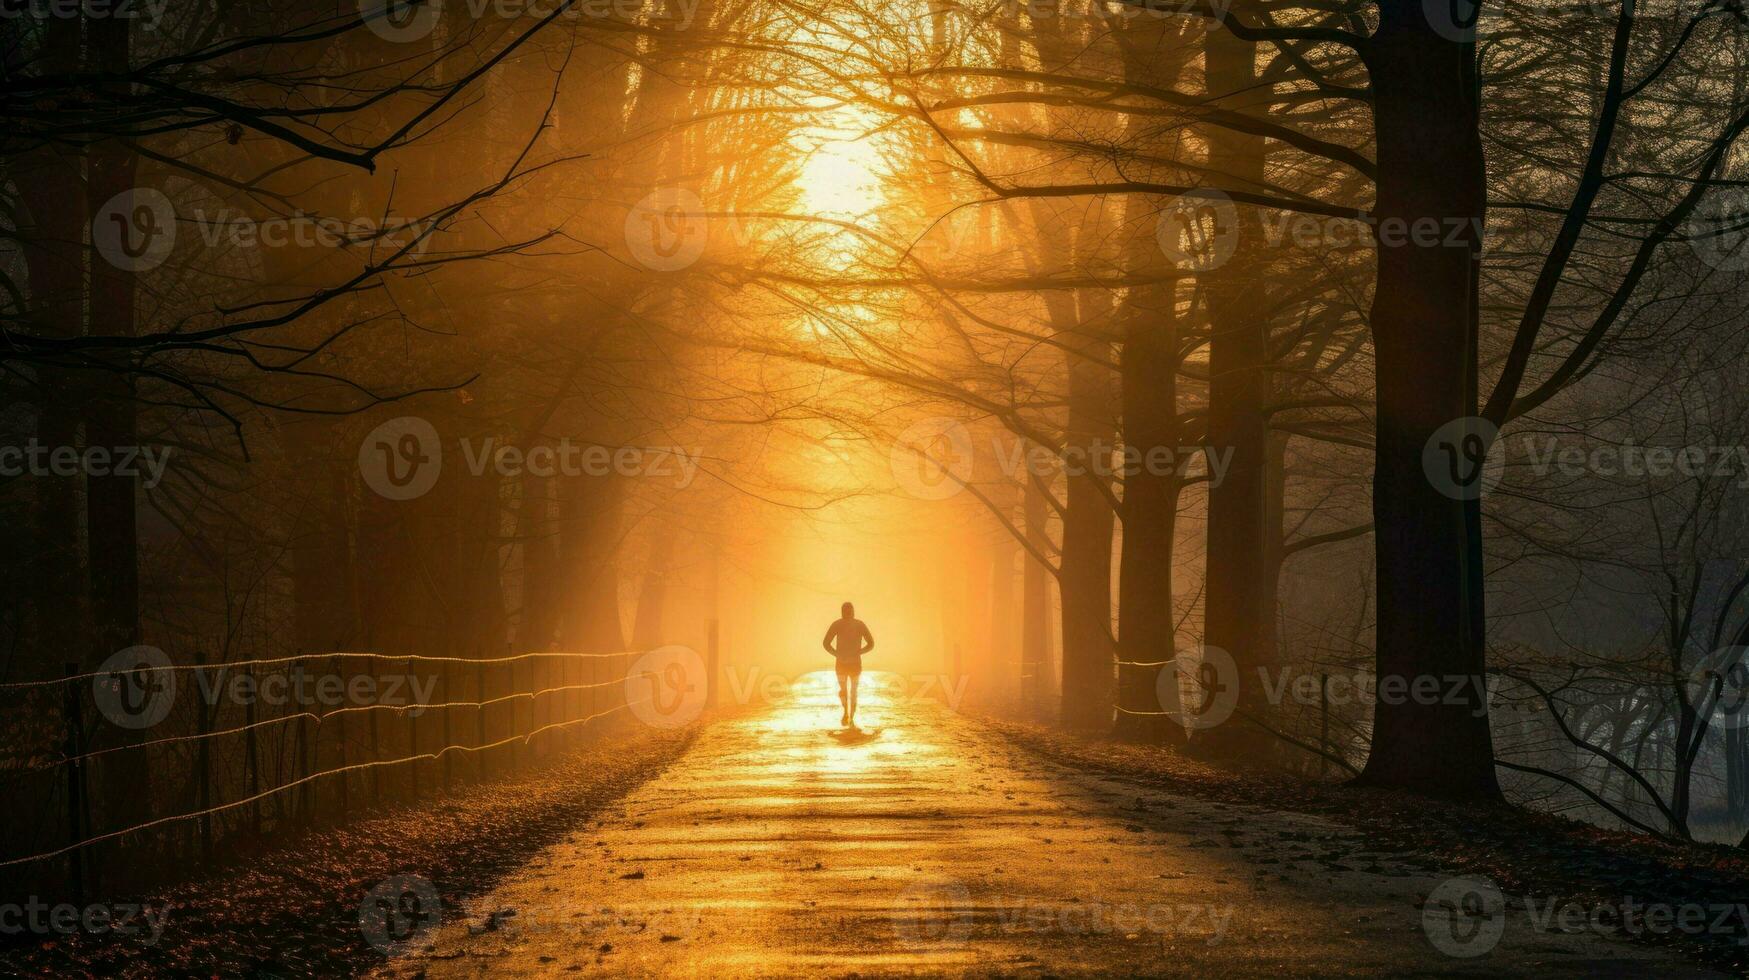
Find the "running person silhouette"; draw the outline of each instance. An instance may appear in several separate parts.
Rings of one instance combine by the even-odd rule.
[[[824,649],[835,656],[840,701],[844,709],[841,724],[847,727],[854,727],[862,655],[873,650],[874,644],[871,633],[863,622],[855,618],[853,604],[845,601],[841,608],[842,617],[831,624],[823,640]]]

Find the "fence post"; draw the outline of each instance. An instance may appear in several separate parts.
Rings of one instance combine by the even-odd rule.
[[[261,831],[261,807],[259,798],[259,782],[258,755],[256,740],[256,714],[257,688],[254,683],[255,672],[252,666],[247,668],[251,683],[248,688],[252,695],[245,700],[245,776],[248,793],[251,800],[251,830],[254,837],[259,838]]]
[[[300,778],[307,778],[315,772],[313,754],[315,738],[314,724],[308,719],[304,719],[299,726],[299,755],[301,759]],[[301,822],[306,825],[314,823],[314,782],[305,782],[300,791]],[[304,685],[305,671],[302,659],[294,663],[293,689],[297,698],[301,698],[305,690]],[[294,698],[293,711],[300,707],[307,709],[308,705],[299,705]]]
[[[581,689],[565,692],[565,714],[567,722],[575,722],[582,717],[581,706]],[[568,687],[572,686],[571,680],[572,668],[575,658],[567,656],[560,659],[561,685]],[[568,747],[574,749],[580,743],[582,724],[572,724],[567,727],[569,736],[566,740]]]
[[[555,705],[556,698],[562,693],[548,690],[562,685],[555,684],[552,679],[553,669],[557,658],[543,658],[543,666],[540,672],[542,678],[541,689],[550,691],[544,696],[541,713],[541,727],[545,727],[554,723]],[[553,744],[554,733],[549,731],[541,737],[541,749],[540,754],[544,757],[550,757],[553,751]]]
[[[485,761],[483,748],[487,743],[486,708],[485,703],[487,699],[485,681],[486,668],[481,655],[477,653],[475,668],[475,683],[476,699],[479,703],[476,712],[476,777],[478,782],[484,782],[486,778]]]
[[[521,733],[517,723],[516,710],[519,699],[514,696],[520,693],[516,683],[516,662],[510,659],[507,664],[509,683],[507,694],[512,695],[507,702],[509,710],[509,727],[507,735],[511,756],[510,767],[512,771],[519,769],[521,756],[520,747],[515,737]]]
[[[198,805],[202,813],[200,824],[200,842],[203,861],[210,861],[213,850],[213,819],[210,809],[212,802],[211,785],[210,740],[213,729],[213,713],[217,712],[217,704],[209,705],[202,699],[197,699],[195,707],[198,738],[197,762],[198,794]],[[197,650],[196,655],[200,668],[199,678],[205,682],[206,655]],[[198,691],[207,686],[203,683],[196,686]]]
[[[338,766],[343,771],[349,763],[347,747],[348,716],[343,714],[338,721],[338,729],[335,734],[338,752]],[[350,678],[341,670],[342,657],[334,656],[331,660],[331,668],[341,687],[342,693],[342,707],[352,707],[344,703],[350,696]],[[349,810],[349,795],[350,773],[342,771],[339,783],[339,812],[343,821]],[[337,642],[335,646],[338,650],[342,644]]]
[[[528,726],[529,739],[526,744],[528,757],[531,762],[537,762],[543,754],[542,747],[543,739],[536,739],[533,734],[544,725],[547,702],[540,692],[547,686],[545,679],[545,658],[536,657],[529,660],[530,692]]]
[[[720,686],[719,667],[719,619],[713,618],[708,621],[707,634],[707,654],[706,658],[707,678],[706,707],[710,709],[717,707],[718,690]]]
[[[366,711],[368,719],[368,732],[371,760],[373,764],[381,761],[380,740],[378,710]],[[369,769],[372,801],[373,806],[380,805],[382,797],[381,778],[381,767],[374,765]],[[373,687],[380,687],[380,679],[377,674],[377,658],[365,658],[372,673]]]
[[[1327,692],[1327,674],[1320,673],[1320,723],[1319,746],[1324,753],[1329,753],[1328,738],[1328,722],[1329,710]],[[1319,764],[1321,778],[1327,774],[1328,760],[1325,755],[1320,755]]]
[[[85,767],[83,761],[73,761],[67,765],[67,825],[68,843],[73,849],[68,852],[70,877],[74,902],[81,909],[85,904],[85,875],[83,851],[80,847],[85,790]],[[82,708],[78,685],[67,681],[64,692],[64,720],[65,730],[63,751],[69,759],[76,759],[84,752]],[[64,664],[64,676],[71,678],[78,673],[78,664],[69,662]]]
[[[443,789],[446,794],[452,790],[453,785],[454,753],[449,747],[454,745],[452,719],[453,709],[448,706],[442,709],[443,757]],[[452,690],[455,671],[452,663],[445,661],[441,667],[442,675],[441,683],[444,703],[448,704],[454,701]]]
[[[598,712],[598,694],[597,681],[599,657],[591,655],[584,658],[582,669],[586,679],[586,700],[584,716],[592,718]],[[587,724],[578,727],[587,729]]]
[[[417,801],[420,795],[418,778],[420,765],[418,758],[419,750],[417,719],[417,711],[410,707],[406,713],[409,742],[409,757],[408,768],[410,787],[410,800]],[[409,680],[413,676],[414,662],[409,656],[406,670]]]

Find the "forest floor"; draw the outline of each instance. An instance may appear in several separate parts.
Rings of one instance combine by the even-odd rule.
[[[835,729],[837,704],[824,679],[763,710],[716,720],[675,763],[504,879],[407,940],[377,971],[382,978],[519,977],[564,975],[703,976],[1520,975],[1723,976],[1667,949],[1622,941],[1591,929],[1536,928],[1540,908],[1517,905],[1478,923],[1446,871],[1413,848],[1383,841],[1353,815],[1287,807],[1255,789],[1227,800],[1126,774],[1119,749],[994,727],[921,699],[864,705],[860,730]]]
[[[1421,867],[1431,874],[1484,880],[1515,899],[1507,929],[1533,924],[1518,911],[1556,909],[1551,927],[1566,915],[1570,932],[1583,929],[1662,948],[1731,973],[1749,976],[1749,851],[1725,845],[1669,842],[1503,805],[1495,807],[1460,806],[1380,790],[1362,789],[1274,772],[1218,768],[1159,747],[982,717],[973,723],[1056,764],[1099,774],[1136,790],[1235,804],[1266,802],[1271,809],[1342,821],[1363,836],[1368,846]],[[1670,909],[1670,921],[1657,909]]]
[[[525,771],[458,789],[416,806],[396,807],[358,816],[341,826],[317,829],[261,851],[239,853],[201,877],[157,894],[102,904],[120,911],[137,904],[162,925],[161,932],[123,937],[78,931],[31,944],[0,948],[0,977],[194,977],[327,978],[360,974],[382,964],[385,955],[361,926],[361,903],[386,880],[397,883],[409,876],[433,883],[445,907],[454,907],[519,867],[615,799],[653,776],[687,749],[698,726],[661,732],[639,726],[614,729],[601,741],[535,763]]]
[[[1587,975],[1679,977],[1741,975],[1749,868],[1731,849],[1668,845],[1504,808],[1476,811],[1280,776],[1211,769],[1164,750],[955,714],[932,700],[865,703],[860,730],[840,730],[829,680],[816,675],[785,700],[671,732],[630,729],[531,771],[309,835],[149,900],[168,913],[159,939],[104,942],[82,935],[0,954],[0,975],[328,977],[629,976]]]

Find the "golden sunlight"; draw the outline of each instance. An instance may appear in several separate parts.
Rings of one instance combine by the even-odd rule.
[[[801,206],[808,213],[839,218],[855,218],[868,214],[885,201],[879,178],[879,154],[873,137],[864,136],[847,140],[839,139],[823,140],[807,153],[798,178]]]

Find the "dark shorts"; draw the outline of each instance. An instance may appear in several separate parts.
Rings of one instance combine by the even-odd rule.
[[[859,677],[862,670],[861,658],[857,657],[839,657],[836,662],[836,672],[839,678],[852,677]]]

